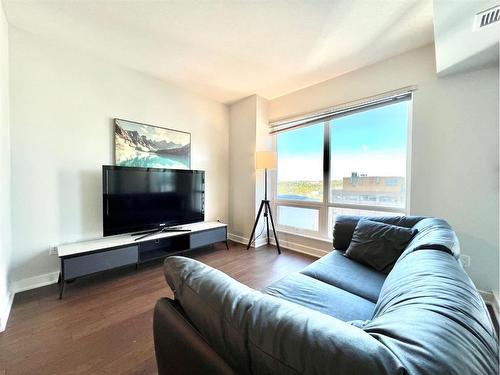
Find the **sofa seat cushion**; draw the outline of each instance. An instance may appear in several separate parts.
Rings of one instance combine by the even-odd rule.
[[[379,294],[386,277],[383,273],[377,271],[372,268],[356,262],[343,256],[342,252],[335,250],[303,269],[301,273],[329,284],[345,290],[351,293],[373,302],[377,302]]]
[[[265,288],[263,292],[270,295],[293,302],[336,318],[343,321],[360,320],[368,320],[372,318],[375,305],[374,303],[356,295],[321,281],[299,273],[295,273],[289,275]]]

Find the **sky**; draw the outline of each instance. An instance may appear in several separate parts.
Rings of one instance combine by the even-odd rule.
[[[330,121],[331,167],[331,179],[339,179],[350,176],[352,172],[374,176],[405,176],[408,114],[410,102],[405,101],[337,118]],[[323,171],[323,123],[281,133],[277,137],[278,161],[278,180],[283,181],[292,181],[299,180],[318,181],[322,180]]]

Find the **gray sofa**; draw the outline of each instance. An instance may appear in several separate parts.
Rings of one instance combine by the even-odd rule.
[[[407,246],[390,273],[386,275],[342,256],[350,242],[359,217],[344,216],[337,219],[334,232],[334,250],[301,271],[287,276],[259,292],[239,283],[221,272],[194,260],[181,257],[170,257],[165,260],[165,276],[175,295],[175,300],[160,299],[155,307],[154,322],[155,351],[160,374],[428,374],[498,374],[498,344],[496,334],[483,300],[458,261],[459,245],[455,233],[444,220],[418,217],[371,217],[370,220],[418,229],[418,233]]]

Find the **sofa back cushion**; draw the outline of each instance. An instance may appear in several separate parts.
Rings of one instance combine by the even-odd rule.
[[[333,235],[333,246],[335,250],[346,251],[351,243],[354,231],[358,223],[358,221],[362,219],[394,225],[407,228],[412,228],[421,220],[425,217],[413,216],[364,216],[342,215],[338,215],[335,220]]]
[[[498,349],[496,335],[484,303],[470,279],[456,260],[449,252],[432,249],[420,249],[420,251],[411,251],[404,257],[399,260],[383,285],[375,310],[373,319],[364,326],[364,330],[374,337],[396,355],[410,374],[497,374],[498,366]]]

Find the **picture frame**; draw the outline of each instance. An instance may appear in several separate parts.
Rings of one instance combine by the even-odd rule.
[[[144,167],[181,169],[191,169],[191,133],[123,119],[114,118],[115,165],[119,166]]]

